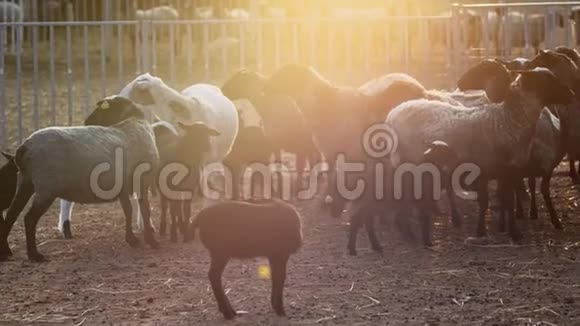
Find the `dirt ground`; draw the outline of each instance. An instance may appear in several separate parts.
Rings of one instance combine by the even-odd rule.
[[[578,188],[572,188],[562,166],[559,175],[554,179],[552,192],[565,225],[565,232],[558,232],[552,228],[541,198],[539,221],[517,220],[525,238],[522,244],[513,246],[507,236],[496,232],[493,214],[487,219],[491,237],[483,242],[465,241],[475,230],[475,204],[471,202],[460,203],[467,222],[463,230],[452,230],[445,214],[437,218],[434,249],[429,249],[403,240],[389,225],[381,227],[380,239],[384,246],[383,256],[371,251],[366,236],[361,232],[358,243],[358,256],[348,256],[346,252],[346,219],[332,219],[321,209],[319,200],[295,203],[305,218],[304,229],[305,243],[300,252],[290,259],[284,302],[289,319],[277,319],[269,306],[270,282],[258,276],[258,267],[266,260],[231,261],[224,275],[224,284],[234,308],[243,312],[234,322],[225,322],[218,312],[207,278],[208,255],[198,241],[189,244],[173,243],[162,237],[162,248],[154,250],[147,247],[131,248],[124,242],[122,213],[118,204],[76,207],[73,222],[74,240],[62,240],[57,231],[58,203],[41,219],[38,230],[39,249],[50,261],[40,264],[26,260],[23,224],[19,219],[10,238],[15,257],[0,264],[0,324],[50,324],[243,325],[293,324],[302,325],[580,325],[580,213]],[[160,211],[155,205],[154,217]]]

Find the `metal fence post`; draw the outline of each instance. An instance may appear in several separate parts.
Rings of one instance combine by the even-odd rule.
[[[457,80],[461,72],[462,66],[461,61],[462,51],[460,43],[460,32],[461,34],[460,27],[461,29],[460,20],[460,10],[461,12],[460,4],[454,3],[452,6],[452,26],[453,48],[452,46],[453,51],[454,73],[453,79]]]

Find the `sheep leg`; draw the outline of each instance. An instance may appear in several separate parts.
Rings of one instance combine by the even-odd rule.
[[[26,238],[27,248],[27,253],[29,260],[37,262],[42,262],[46,260],[44,256],[37,251],[36,238],[36,230],[37,224],[40,218],[50,207],[56,198],[42,198],[38,195],[33,199],[33,203],[24,218]]]
[[[360,211],[351,216],[350,223],[350,229],[347,250],[348,248],[349,255],[354,256],[358,255],[357,254],[356,249],[356,242],[357,238],[358,230],[363,222],[364,218],[364,215],[363,217]]]
[[[18,183],[16,192],[10,206],[7,211],[5,220],[0,225],[0,261],[6,260],[7,257],[12,256],[12,252],[10,249],[7,239],[16,220],[34,193],[34,188],[32,184],[24,180],[20,173],[18,175]]]
[[[421,210],[421,217],[420,215],[421,223],[422,237],[424,246],[431,247],[433,246],[432,237],[431,238],[432,230],[432,217],[428,207],[423,207]]]
[[[150,208],[150,204],[146,194],[147,194],[147,190],[141,193],[146,195],[138,199],[140,210],[143,218],[144,226],[144,239],[146,243],[150,245],[150,247],[155,248],[159,248],[159,243],[155,240],[153,228],[152,229],[150,218],[151,211]]]
[[[303,173],[306,165],[307,157],[305,154],[301,153],[297,155],[296,156],[296,181],[295,188],[293,194],[297,194],[302,190],[303,184]]]
[[[579,179],[577,169],[576,171],[575,160],[573,159],[569,159],[569,175],[574,183],[578,183]]]
[[[519,179],[516,183],[515,193],[516,213],[516,218],[519,219],[524,219],[523,206],[522,204],[523,196],[526,192],[525,190],[525,186],[523,183],[523,179]]]
[[[541,192],[545,203],[550,215],[552,225],[555,229],[562,230],[563,228],[562,224],[558,217],[552,202],[550,194],[550,184],[551,174],[542,177],[541,186]]]
[[[479,186],[477,191],[478,193],[478,198],[479,214],[477,231],[476,233],[477,237],[485,237],[487,234],[486,226],[486,222],[485,218],[487,210],[489,206],[489,196],[487,188],[487,181],[483,181]]]
[[[165,236],[166,232],[167,225],[166,220],[168,201],[168,200],[165,196],[161,195],[160,198],[160,206],[161,211],[160,220],[160,229],[159,233],[161,236]]]
[[[139,241],[134,234],[132,228],[132,207],[130,197],[131,196],[125,193],[119,196],[119,200],[121,204],[125,217],[125,239],[128,244],[132,247],[138,247]]]
[[[500,204],[500,214],[499,216],[497,228],[498,232],[502,233],[506,232],[506,214],[507,210],[504,206],[503,202],[501,203]]]
[[[534,177],[529,177],[528,180],[528,186],[530,193],[530,200],[531,198],[530,205],[530,212],[529,217],[534,220],[538,218],[537,206],[536,197],[536,178]]]
[[[276,185],[274,189],[275,196],[281,198],[283,195],[283,187],[282,183],[284,178],[282,177],[280,173],[276,173],[277,179]],[[274,151],[274,163],[282,165],[282,151],[281,149],[277,151]]]
[[[379,241],[378,240],[376,235],[374,222],[375,218],[374,214],[367,214],[365,220],[365,225],[366,229],[371,245],[371,247],[375,252],[382,253],[382,247]]]
[[[171,219],[170,240],[172,242],[177,242],[177,232],[179,215],[178,211],[179,207],[178,208],[179,201],[175,200],[171,200],[169,204],[170,210]]]
[[[279,316],[284,316],[286,315],[284,310],[283,297],[284,284],[286,279],[286,273],[287,263],[289,256],[285,255],[280,257],[270,257],[269,260],[270,267],[272,274],[271,305],[275,312]]]
[[[242,184],[243,175],[241,172],[241,168],[236,166],[231,169],[232,181],[232,199],[236,200],[240,198],[240,184]]]
[[[182,230],[181,230],[184,238],[184,242],[189,242],[192,240],[192,236],[190,228],[191,206],[191,200],[183,200],[181,206],[183,216],[182,225]]]
[[[395,216],[394,223],[395,221],[395,225],[398,230],[403,236],[404,240],[412,242],[415,241],[415,237],[408,220],[408,217],[403,215],[404,211],[399,211]]]
[[[507,213],[508,219],[508,231],[510,236],[514,242],[519,242],[521,239],[521,235],[517,229],[517,226],[515,222],[514,206],[514,202],[515,192],[513,180],[509,180],[506,184],[504,195],[502,197],[506,207],[508,214]]]
[[[70,221],[71,221],[72,209],[75,203],[61,199],[60,202],[60,207],[59,222],[58,229],[63,235],[65,239],[71,239],[73,238],[71,230],[71,226]]]
[[[211,263],[208,275],[211,285],[214,296],[218,304],[218,309],[223,315],[225,319],[229,320],[233,319],[236,314],[236,312],[232,307],[223,289],[222,282],[222,275],[225,268],[230,258],[226,257],[223,257],[212,255],[211,258]]]
[[[506,219],[507,221],[506,215],[510,215],[508,205],[506,199],[509,193],[508,188],[505,182],[498,181],[498,187],[497,194],[499,202],[499,208],[500,214],[498,222],[498,232],[506,232]],[[513,196],[513,194],[509,194],[509,195]]]
[[[446,192],[448,197],[451,213],[452,223],[455,228],[460,228],[462,225],[462,219],[458,210],[457,207],[455,199],[455,194],[451,188],[452,187],[447,187]]]

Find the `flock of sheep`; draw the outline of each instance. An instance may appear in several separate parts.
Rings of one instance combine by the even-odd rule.
[[[293,181],[293,194],[303,187],[305,167],[310,164],[310,174],[316,174],[314,165],[323,161],[329,165],[324,203],[332,216],[340,217],[350,201],[350,229],[347,252],[355,256],[357,230],[365,224],[373,250],[382,251],[374,230],[374,217],[394,214],[397,229],[407,236],[413,236],[413,219],[418,219],[424,245],[432,245],[432,218],[438,211],[435,189],[427,184],[416,190],[416,183],[396,180],[397,169],[406,164],[432,164],[441,170],[444,188],[450,201],[453,226],[461,227],[463,220],[455,204],[456,190],[451,182],[451,174],[461,164],[468,162],[478,167],[480,174],[473,180],[463,180],[464,188],[478,193],[479,215],[477,236],[485,236],[489,181],[497,180],[500,203],[499,228],[518,242],[522,236],[516,225],[516,217],[523,215],[522,198],[527,194],[523,180],[527,178],[530,191],[530,218],[538,218],[535,190],[536,177],[542,178],[541,191],[554,228],[563,229],[550,197],[550,181],[553,171],[566,155],[570,161],[570,177],[578,182],[575,161],[580,160],[579,135],[574,126],[580,124],[580,54],[574,49],[561,46],[551,50],[542,50],[531,60],[521,58],[510,61],[491,59],[483,60],[463,73],[454,91],[429,90],[410,75],[391,73],[371,80],[357,88],[335,85],[310,66],[288,63],[270,76],[245,69],[238,71],[220,87],[207,84],[195,84],[179,92],[148,73],[138,76],[115,95],[100,99],[83,126],[45,128],[31,134],[13,154],[3,153],[8,161],[1,169],[0,210],[5,213],[0,221],[0,262],[13,255],[7,240],[14,223],[31,198],[33,202],[24,217],[28,259],[41,262],[46,258],[37,251],[36,224],[57,198],[61,203],[59,228],[66,238],[72,238],[71,221],[73,203],[87,204],[120,201],[125,217],[125,239],[132,247],[140,243],[133,231],[133,216],[137,214],[147,245],[158,247],[151,219],[150,194],[158,194],[161,201],[160,234],[165,235],[167,210],[171,218],[170,235],[176,241],[179,232],[185,241],[192,241],[197,231],[211,258],[209,277],[220,312],[229,320],[236,315],[223,290],[220,276],[231,258],[268,257],[272,271],[272,305],[277,315],[284,315],[283,294],[287,261],[302,245],[302,218],[293,205],[281,199],[257,198],[241,199],[241,177],[249,165],[256,162],[270,163],[272,156],[281,163],[281,152],[295,153],[297,178]],[[370,186],[357,199],[347,199],[339,190],[337,176],[344,166],[336,162],[342,154],[352,161],[383,164],[386,168],[381,176],[375,175],[371,165],[357,176],[369,184],[382,186],[384,195],[378,199]],[[369,157],[361,140],[369,127],[377,124],[390,128],[397,138],[397,145],[384,157]],[[207,169],[214,164],[223,164],[234,177],[233,198],[214,203],[203,195],[206,184],[217,184],[218,180],[207,178]],[[233,103],[239,99],[247,99],[253,104],[262,121],[261,126],[247,126]],[[188,171],[179,182],[169,184],[163,168],[176,163],[186,166]],[[123,156],[120,173],[97,176],[101,192],[94,191],[95,171],[99,166],[119,167],[118,154]],[[190,222],[192,201],[201,196],[204,204],[201,210]],[[174,190],[191,191],[192,196],[171,196],[164,185]],[[402,196],[396,197],[391,184],[401,182]],[[412,196],[419,189],[422,196]]]

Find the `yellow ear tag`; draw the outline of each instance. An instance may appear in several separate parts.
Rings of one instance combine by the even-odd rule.
[[[100,106],[100,109],[104,110],[109,109],[109,105],[108,101],[103,101]]]
[[[258,275],[260,279],[270,279],[271,275],[270,269],[269,266],[265,265],[260,265],[258,268]]]

